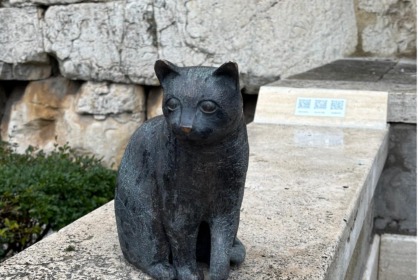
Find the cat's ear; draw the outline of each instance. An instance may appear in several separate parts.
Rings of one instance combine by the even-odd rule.
[[[155,63],[154,69],[157,76],[162,87],[163,85],[164,87],[165,81],[168,77],[180,75],[179,71],[177,66],[168,61],[164,60],[157,60]]]
[[[213,76],[222,77],[224,78],[231,83],[235,87],[235,91],[239,89],[239,78],[238,65],[234,62],[229,61],[225,63],[218,68],[213,72]]]

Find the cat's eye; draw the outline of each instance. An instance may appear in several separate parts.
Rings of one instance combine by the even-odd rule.
[[[172,111],[176,110],[179,106],[179,101],[177,99],[173,98],[172,98],[167,101],[166,105],[170,111]]]
[[[214,102],[210,101],[205,101],[201,103],[200,108],[202,112],[207,113],[212,113],[217,110],[217,106]]]

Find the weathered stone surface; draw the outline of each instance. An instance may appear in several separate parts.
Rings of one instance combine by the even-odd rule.
[[[86,83],[79,91],[80,83],[60,77],[30,83],[26,88],[21,86],[16,88],[9,99],[2,121],[2,138],[19,144],[18,152],[23,152],[28,145],[38,146],[47,151],[52,151],[54,142],[62,145],[68,142],[71,147],[76,149],[77,153],[85,155],[95,155],[99,157],[104,157],[104,164],[109,167],[113,164],[115,169],[119,163],[129,139],[134,132],[145,120],[145,97],[142,87],[133,85],[109,85],[105,83]],[[99,97],[95,94],[104,93],[108,88],[108,94]],[[108,107],[107,101],[114,104]],[[56,142],[55,138],[56,134],[58,138]],[[122,107],[112,107],[117,105]],[[10,140],[9,135],[13,136]]]
[[[35,8],[5,8],[0,10],[0,79],[11,80],[9,79],[26,80],[33,80],[47,78],[50,74],[51,70],[49,64],[49,58],[44,51],[43,42],[43,37],[41,23],[41,18],[42,10]]]
[[[3,2],[3,6],[8,7],[19,7],[38,6],[40,5],[45,6],[58,5],[73,4],[83,2],[104,2],[119,1],[117,0],[88,0],[90,1],[82,0],[4,0],[2,1],[4,2],[0,1],[0,8]]]
[[[369,249],[369,256],[366,262],[366,265],[364,273],[362,277],[362,280],[378,280],[379,259],[380,237],[379,235],[375,234],[371,245]]]
[[[120,83],[157,84],[157,79],[154,75],[153,68],[155,61],[158,57],[156,44],[155,23],[153,17],[153,9],[152,0],[146,1],[121,1],[95,4],[91,3],[49,7],[45,15],[45,49],[56,56],[60,64],[60,72],[68,78],[77,79],[103,81],[109,80]]]
[[[332,81],[341,81],[364,82],[378,82],[382,77],[396,66],[398,61],[395,59],[340,59],[302,73],[288,77],[288,79],[305,80]]]
[[[348,264],[359,236],[372,195],[386,156],[386,131],[333,128],[250,124],[248,128],[250,145],[250,161],[241,213],[241,220],[238,236],[247,248],[247,258],[241,266],[232,268],[229,280],[300,279],[344,279]],[[0,275],[1,279],[43,279],[47,278],[64,279],[69,275],[74,278],[103,279],[150,279],[125,261],[118,242],[113,205],[111,202],[1,264]],[[338,137],[342,137],[343,142],[329,141]]]
[[[242,84],[246,86],[249,93],[257,93],[257,87],[287,75],[294,74],[344,55],[353,51],[356,43],[356,26],[352,2],[331,1],[333,2],[317,1],[306,3],[298,3],[294,1],[260,1],[256,3],[252,1],[246,2],[238,0],[232,1],[180,1],[155,1],[155,13],[160,51],[160,56],[173,62],[184,65],[219,65],[228,60],[233,60],[238,63],[242,78]],[[324,41],[318,39],[321,37],[328,38]],[[273,38],[282,38],[274,41]]]
[[[51,73],[51,66],[48,64],[43,65],[41,64],[33,64],[29,63],[23,64],[12,64],[0,62],[0,80],[37,80],[44,79],[50,77]]]
[[[15,87],[7,103],[5,113],[2,119],[1,130],[3,139],[19,144],[17,151],[22,153],[26,149],[28,145],[38,146],[42,148],[52,149],[55,135],[55,123],[60,117],[62,111],[68,109],[71,103],[68,96],[77,91],[77,84],[63,78],[51,78],[41,81],[31,82],[26,88],[22,85]],[[9,139],[9,135],[14,137]]]
[[[154,87],[149,91],[147,103],[147,119],[149,119],[159,115],[163,114],[162,108],[163,92],[161,88],[159,87]]]
[[[76,112],[74,107],[65,111],[62,118],[56,123],[56,134],[61,136],[61,143],[66,142],[80,154],[95,155],[99,157],[103,157],[104,164],[109,167],[117,168],[121,160],[127,144],[131,136],[135,131],[145,120],[145,114],[144,107],[142,112],[137,114],[124,113],[110,116],[102,119],[95,119],[93,115],[81,115]]]
[[[388,118],[388,122],[397,122],[417,124],[417,92],[391,92],[389,95]]]
[[[89,114],[93,115],[97,118],[103,119],[110,114],[121,114],[125,113],[138,114],[144,114],[145,108],[145,103],[146,99],[143,87],[135,85],[117,84],[102,82],[86,82],[80,90],[76,103],[76,113],[81,114]]]
[[[217,66],[229,60],[235,60],[239,65],[243,85],[248,93],[257,93],[258,87],[268,82],[279,79],[280,75],[287,76],[332,60],[352,52],[356,44],[357,34],[353,4],[348,1],[335,1],[327,2],[319,0],[308,3],[297,3],[291,0],[281,1],[264,0],[258,3],[235,0],[230,2],[171,0],[172,1],[148,0],[146,1],[121,1],[106,3],[54,6],[48,9],[45,16],[45,49],[58,58],[62,74],[69,78],[100,81],[131,82],[152,85],[158,84],[153,72],[153,63],[158,58],[164,58],[182,66],[198,65]]]
[[[381,238],[378,280],[393,280],[397,279],[412,280],[417,280],[417,237],[413,236],[408,236],[384,234]]]
[[[375,217],[375,226],[377,231],[382,232],[389,232],[401,234],[417,234],[417,126],[408,124],[392,124],[390,130],[390,134],[389,155],[384,168],[383,172],[379,181],[377,191],[375,195],[376,204]]]
[[[364,51],[376,55],[389,56],[399,54],[412,54],[416,52],[417,32],[417,0],[386,0],[382,1],[370,0],[360,0],[359,4],[359,8],[367,12],[376,16],[376,21],[373,21],[363,29],[361,36]]]

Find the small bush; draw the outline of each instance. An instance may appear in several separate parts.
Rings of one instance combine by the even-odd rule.
[[[15,153],[16,146],[0,140],[0,261],[5,258],[23,250],[43,238],[51,229],[56,231],[111,200],[114,196],[114,188],[116,180],[116,171],[104,168],[101,164],[101,160],[91,156],[78,156],[68,145],[60,146],[56,144],[53,152],[48,154],[30,145],[24,154]]]

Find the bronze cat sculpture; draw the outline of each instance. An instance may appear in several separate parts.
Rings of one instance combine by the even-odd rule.
[[[163,90],[163,115],[148,120],[133,134],[120,164],[115,193],[115,210],[119,241],[123,254],[127,261],[155,279],[204,280],[202,271],[197,268],[197,261],[206,262],[209,266],[210,280],[223,280],[229,277],[230,263],[239,264],[245,260],[245,248],[236,236],[238,229],[249,155],[249,150],[246,125],[244,120],[242,98],[240,91],[238,69],[236,63],[228,62],[218,68],[210,67],[178,67],[168,61],[158,60],[155,65],[155,71]]]

